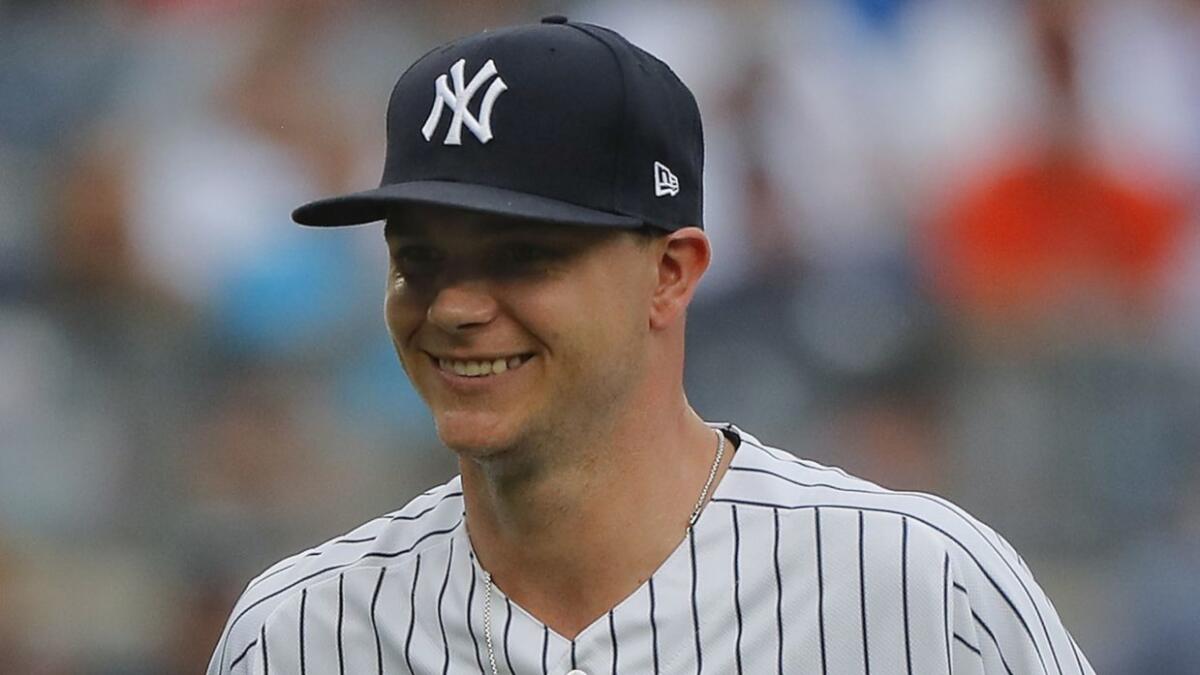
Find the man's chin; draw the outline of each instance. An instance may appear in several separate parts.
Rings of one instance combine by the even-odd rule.
[[[486,456],[512,446],[514,441],[509,427],[498,419],[472,415],[452,414],[437,417],[436,424],[439,438],[446,447],[462,455],[475,456]]]

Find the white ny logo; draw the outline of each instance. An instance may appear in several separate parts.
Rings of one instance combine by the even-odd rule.
[[[435,85],[435,98],[433,107],[422,129],[423,137],[429,142],[439,123],[443,109],[447,104],[453,108],[453,117],[447,134],[444,140],[444,145],[461,145],[461,129],[464,124],[485,145],[493,136],[490,123],[491,111],[497,97],[508,88],[506,84],[498,75],[485,92],[478,119],[468,109],[468,105],[479,88],[498,71],[490,58],[465,87],[464,76],[465,59],[460,59],[450,67],[450,72],[454,86],[453,91],[448,87],[446,74],[438,76]]]

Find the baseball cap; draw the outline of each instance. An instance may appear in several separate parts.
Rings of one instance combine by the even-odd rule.
[[[384,219],[397,207],[416,204],[444,206],[520,218],[576,225],[630,227],[649,225],[670,231],[687,226],[702,226],[703,138],[699,111],[690,91],[666,64],[607,28],[551,16],[538,23],[481,32],[433,49],[410,66],[397,81],[388,104],[386,158],[379,188],[313,201],[293,210],[295,222],[313,226],[355,225]]]

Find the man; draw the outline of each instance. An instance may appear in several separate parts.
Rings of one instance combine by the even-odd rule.
[[[702,135],[695,100],[668,67],[607,29],[551,17],[540,23],[475,35],[431,51],[400,77],[389,102],[387,159],[381,188],[304,205],[293,216],[304,225],[342,225],[383,220],[391,261],[385,314],[400,360],[434,415],[440,437],[459,457],[461,476],[414,499],[403,509],[272,567],[246,587],[213,658],[209,673],[902,673],[1092,673],[1018,555],[994,532],[935,496],[892,492],[771,448],[731,424],[707,424],[689,407],[682,388],[685,311],[711,257],[701,218]]]

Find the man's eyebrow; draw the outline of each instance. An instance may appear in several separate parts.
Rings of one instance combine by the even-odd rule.
[[[432,236],[432,228],[422,225],[410,223],[401,223],[390,221],[385,223],[383,234],[386,240],[415,239],[426,239]]]

